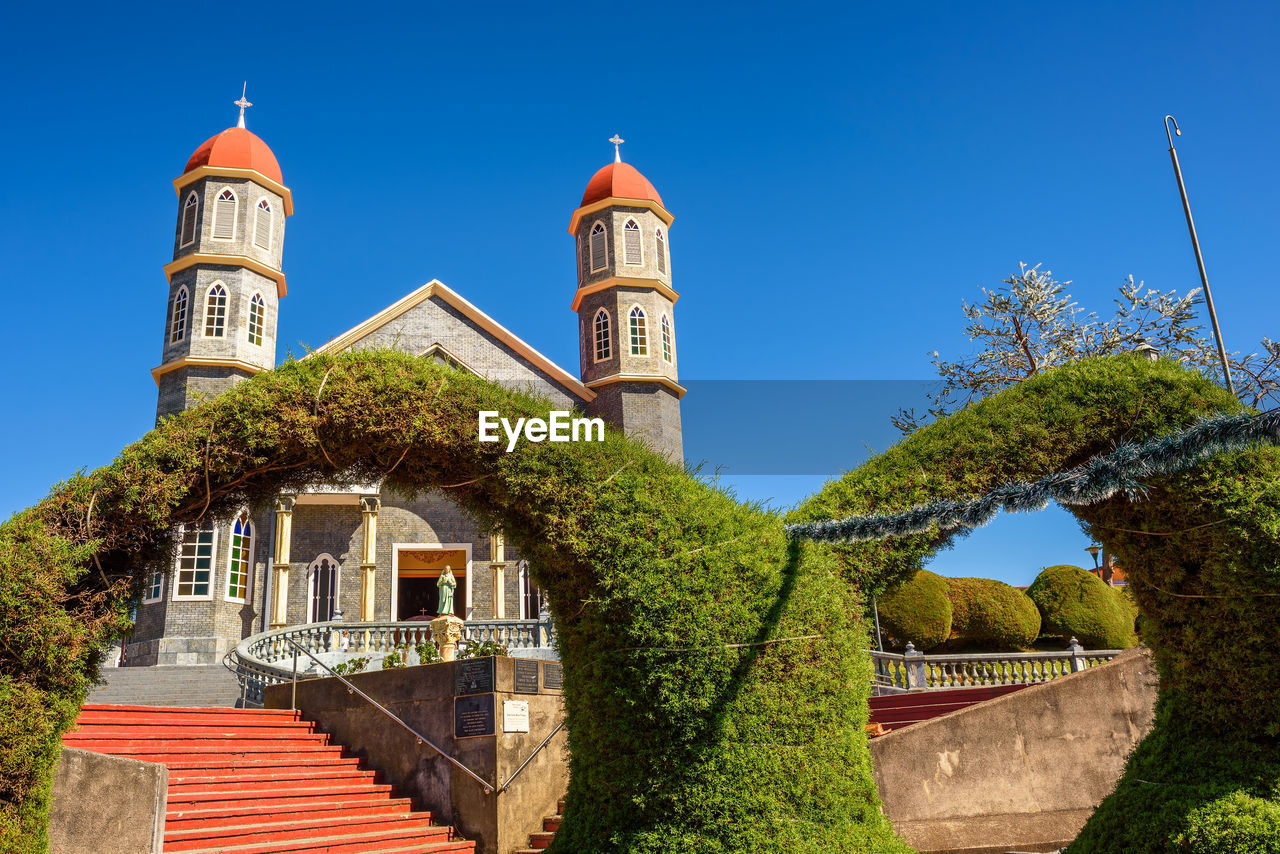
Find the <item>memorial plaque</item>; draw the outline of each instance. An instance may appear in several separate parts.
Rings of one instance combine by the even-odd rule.
[[[503,732],[508,733],[526,733],[530,732],[529,711],[529,701],[505,700],[503,705],[504,723]]]
[[[486,658],[460,661],[455,663],[455,696],[460,696],[473,694],[492,693],[495,689],[495,680],[494,671],[495,659],[491,657]]]
[[[537,660],[519,659],[513,659],[514,675],[513,680],[515,693],[538,693],[539,687],[539,677],[538,664]]]
[[[494,695],[490,693],[455,698],[455,738],[465,738],[495,735],[495,710]]]
[[[545,688],[563,689],[563,672],[562,665],[557,662],[545,662],[543,673],[543,684]]]

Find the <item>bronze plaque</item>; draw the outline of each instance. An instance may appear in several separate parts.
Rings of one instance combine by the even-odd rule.
[[[513,681],[515,693],[538,693],[539,687],[539,677],[538,664],[537,660],[521,659],[513,659],[514,671]]]
[[[494,735],[496,731],[495,726],[495,708],[494,695],[490,693],[455,698],[455,738],[465,738]]]
[[[466,660],[455,662],[455,696],[486,693],[492,693],[495,689],[495,660],[492,656],[479,659]]]
[[[544,687],[554,689],[563,689],[563,669],[561,663],[548,661],[544,663],[543,678],[543,683]]]

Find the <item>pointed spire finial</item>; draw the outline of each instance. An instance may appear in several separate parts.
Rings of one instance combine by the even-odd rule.
[[[608,141],[615,145],[615,163],[621,163],[620,150],[619,146],[625,142],[616,132]]]
[[[247,81],[245,81],[242,88],[242,97],[234,102],[240,109],[237,124],[237,128],[245,128],[245,109],[253,104],[246,99],[245,94],[247,91]]]

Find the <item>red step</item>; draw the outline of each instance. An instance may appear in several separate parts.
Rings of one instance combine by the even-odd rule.
[[[164,849],[185,854],[442,854],[474,851],[475,843],[455,838],[451,827],[433,825],[430,811],[415,811],[411,799],[398,796],[377,771],[363,767],[358,757],[344,755],[344,748],[293,711],[98,705],[83,706],[76,729],[63,736],[66,746],[166,764],[170,771]]]

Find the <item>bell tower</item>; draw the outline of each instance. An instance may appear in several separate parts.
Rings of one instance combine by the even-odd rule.
[[[173,182],[178,199],[172,261],[163,267],[169,284],[163,332],[161,364],[151,371],[158,387],[157,421],[182,411],[252,375],[274,367],[279,300],[288,293],[282,266],[285,219],[293,213],[292,193],[284,184],[279,164],[267,144],[245,128],[244,110],[251,105],[242,94],[238,124],[209,139],[190,156],[182,175]]]
[[[637,170],[620,159],[620,146],[624,140],[614,135],[615,160],[598,171],[588,183],[579,207],[573,212],[568,231],[576,238],[577,286],[571,307],[579,316],[581,379],[597,396],[588,407],[590,415],[604,418],[679,464],[683,459],[680,406],[685,389],[678,381],[674,307],[679,295],[672,287],[669,229],[673,219],[652,184]]]

